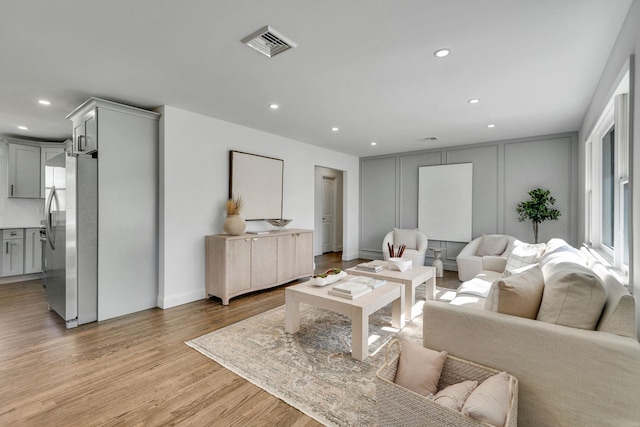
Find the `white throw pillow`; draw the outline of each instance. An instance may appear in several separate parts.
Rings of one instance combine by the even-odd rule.
[[[508,257],[505,269],[508,270],[512,270],[539,262],[541,256],[545,248],[545,243],[533,244],[526,243],[516,240],[512,250]]]
[[[401,245],[406,245],[406,249],[417,249],[417,235],[418,229],[402,229],[394,228],[394,239],[393,243],[395,250],[399,249]]]
[[[476,256],[494,256],[503,254],[507,246],[508,242],[508,237],[504,235],[483,235],[479,246],[476,252]]]

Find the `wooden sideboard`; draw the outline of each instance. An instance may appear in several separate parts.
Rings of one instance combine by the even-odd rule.
[[[313,275],[314,269],[313,246],[313,230],[291,229],[290,230],[272,231],[267,234],[245,234],[237,236],[225,235],[211,235],[205,237],[206,253],[206,289],[208,296],[220,297],[223,305],[228,305],[230,298],[250,292],[280,285],[296,279]]]

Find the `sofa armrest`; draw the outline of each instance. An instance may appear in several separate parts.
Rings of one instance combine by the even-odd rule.
[[[488,270],[498,272],[503,272],[505,269],[507,261],[507,257],[495,256],[482,256],[482,270]]]
[[[426,254],[428,247],[428,240],[427,236],[423,233],[421,232],[417,232],[416,241],[416,245],[417,245],[416,249],[419,254]]]
[[[594,425],[628,425],[640,420],[640,406],[631,398],[640,388],[640,343],[635,339],[603,332],[582,330],[483,310],[473,310],[436,301],[426,301],[423,310],[423,341],[425,347],[441,351],[447,351],[452,355],[510,373],[520,380],[518,421],[523,426]]]

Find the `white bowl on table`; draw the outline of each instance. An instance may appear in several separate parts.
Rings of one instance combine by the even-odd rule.
[[[334,283],[347,276],[347,274],[345,271],[341,271],[337,274],[332,274],[326,275],[328,276],[324,278],[318,277],[310,277],[309,283],[315,286],[325,286]]]
[[[412,269],[412,260],[410,259],[396,257],[392,257],[388,259],[388,268],[391,270],[396,270],[402,272]]]

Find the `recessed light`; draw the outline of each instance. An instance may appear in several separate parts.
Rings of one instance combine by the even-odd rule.
[[[51,104],[50,101],[42,99],[37,102],[42,105],[47,105],[47,106]]]
[[[489,124],[488,123],[487,128],[494,128],[497,126],[494,124]]]
[[[274,109],[278,109],[279,107],[279,105],[277,104],[269,104],[269,108]]]
[[[378,144],[375,142],[371,142],[371,146],[375,146]]]
[[[468,103],[473,104],[479,103],[481,101],[478,99],[470,99],[468,102]]]
[[[335,132],[336,132],[340,129],[337,127],[332,127],[331,130]]]
[[[28,130],[29,129],[25,126],[18,126],[17,125],[18,129],[24,130]]]
[[[446,48],[442,48],[442,49],[437,50],[434,52],[434,56],[441,58],[448,56],[451,52],[450,50]]]

